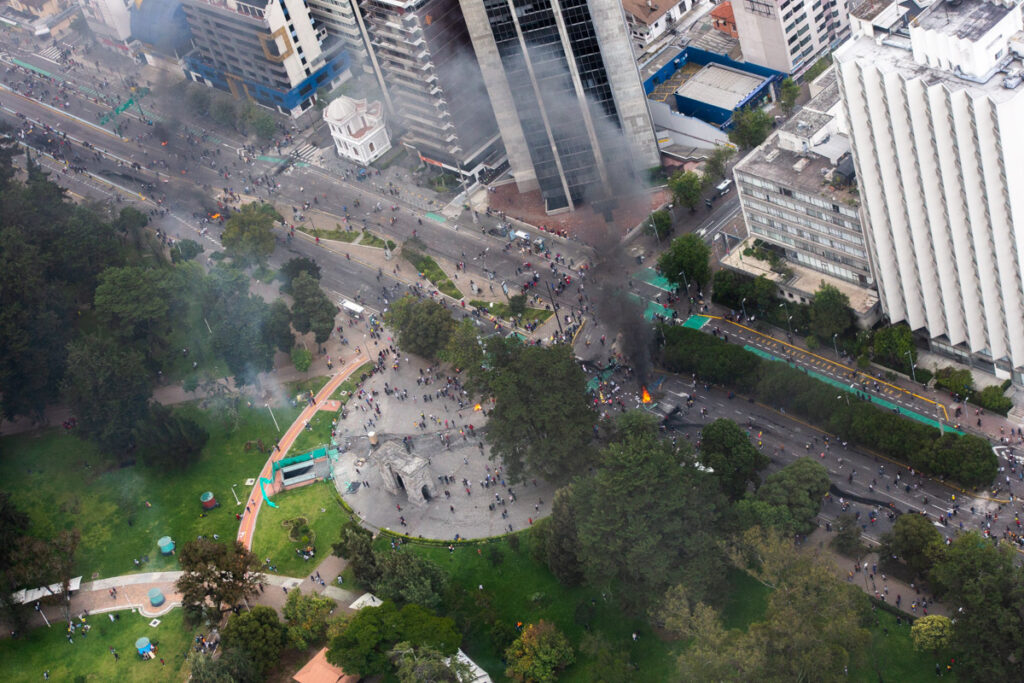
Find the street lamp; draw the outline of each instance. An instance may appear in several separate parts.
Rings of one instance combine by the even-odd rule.
[[[273,412],[271,406],[270,408],[269,403],[266,403],[265,405],[270,413],[270,414],[275,425],[275,429],[280,432],[280,429]]]
[[[747,299],[745,296],[741,301],[741,307],[743,311],[744,317],[744,322],[748,321],[748,316],[745,309],[745,302]]]
[[[836,397],[837,400],[841,400],[845,397],[848,406],[850,406],[849,396],[847,395],[841,395]]]
[[[840,355],[838,351],[837,345],[837,341],[838,333],[835,333],[832,338],[833,340],[834,349],[838,360],[840,359]]]
[[[910,362],[910,369],[911,367],[913,381],[916,383],[916,373],[914,360],[911,351],[908,351],[904,353],[907,355]]]
[[[240,505],[241,503],[237,496],[237,493],[235,492],[235,488],[238,484],[232,484],[231,487],[232,493],[236,501],[236,505]]]
[[[789,314],[788,308],[788,304],[783,300],[779,307],[783,307],[786,311],[787,315],[787,322],[789,330],[791,337],[793,333],[791,322],[793,316]]]

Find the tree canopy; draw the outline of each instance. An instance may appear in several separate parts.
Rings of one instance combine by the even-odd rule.
[[[622,414],[618,422],[618,439],[605,448],[594,476],[580,478],[573,483],[572,499],[579,542],[578,555],[588,582],[601,585],[619,584],[641,603],[661,594],[669,585],[685,577],[697,596],[717,584],[721,574],[712,533],[722,505],[714,479],[698,470],[683,451],[675,452],[670,444],[660,439],[654,419],[638,410]]]
[[[288,642],[293,647],[299,650],[304,650],[312,644],[321,642],[326,635],[328,618],[336,604],[329,598],[314,593],[304,594],[297,588],[289,592],[283,611],[287,627]]]
[[[440,607],[447,582],[447,576],[434,562],[410,552],[390,551],[376,552],[376,565],[380,574],[373,584],[374,591],[379,597],[402,603],[414,603],[430,608]]]
[[[258,605],[230,617],[222,632],[222,642],[225,650],[243,650],[262,674],[279,662],[279,656],[287,641],[285,628],[279,621],[276,611],[270,607]]]
[[[773,118],[761,109],[756,107],[748,107],[734,112],[732,120],[733,127],[729,134],[730,141],[743,148],[751,149],[761,144],[768,136],[772,130]]]
[[[284,220],[271,204],[253,202],[244,205],[226,221],[222,239],[222,243],[230,256],[240,265],[263,264],[274,250],[275,238],[272,229],[275,222]]]
[[[555,625],[542,619],[535,624],[528,624],[521,634],[505,653],[505,659],[509,663],[504,675],[515,680],[533,683],[549,683],[555,680],[559,671],[575,661],[575,653],[568,640]]]
[[[813,531],[822,500],[829,487],[828,471],[819,463],[810,458],[800,458],[767,477],[754,495],[748,497],[737,504],[737,510],[746,525],[759,524],[790,534],[800,533],[807,534]]]
[[[702,464],[712,469],[722,491],[732,500],[737,500],[743,497],[751,483],[756,490],[760,483],[759,471],[765,468],[770,462],[769,458],[751,444],[749,436],[734,422],[726,419],[718,419],[703,428],[698,456]]]
[[[658,259],[658,266],[664,277],[677,286],[684,286],[688,283],[695,283],[700,290],[711,279],[711,272],[709,262],[710,250],[701,237],[691,233],[679,237],[673,240],[670,246]]]
[[[811,303],[811,332],[822,339],[830,340],[834,334],[842,334],[852,325],[852,319],[849,307],[849,298],[837,288],[826,283],[822,282]]]
[[[401,347],[417,355],[430,359],[436,359],[440,351],[446,347],[455,328],[455,323],[447,309],[440,304],[429,299],[407,295],[392,303],[386,317],[387,321],[393,325],[397,331]]]
[[[922,577],[926,576],[936,559],[941,555],[943,548],[942,535],[927,517],[919,514],[902,514],[896,519],[891,531],[883,535],[881,554],[887,557],[894,557],[904,562],[915,575]]]
[[[668,186],[673,196],[673,200],[679,205],[684,206],[692,210],[700,203],[703,184],[700,175],[693,171],[676,172],[668,181]]]
[[[780,102],[783,109],[788,115],[794,108],[801,91],[800,86],[791,78],[787,77],[781,81],[779,88]]]
[[[146,464],[165,471],[182,471],[198,460],[209,437],[209,433],[195,421],[186,416],[175,414],[171,408],[160,404],[152,404],[148,415],[136,423],[133,434],[137,450]]]
[[[590,441],[596,418],[586,397],[584,373],[576,363],[570,345],[528,346],[502,340],[501,344],[487,345],[492,368],[488,374],[488,384],[496,404],[490,414],[486,438],[491,445],[491,458],[503,462],[508,479],[519,482],[532,475],[557,483],[564,483],[576,474],[584,471],[591,460]]]
[[[260,563],[257,557],[238,542],[230,544],[217,542],[206,538],[200,538],[186,543],[179,549],[178,558],[183,574],[176,583],[176,588],[182,595],[182,605],[187,617],[198,622],[204,614],[218,620],[221,614],[247,598],[258,594],[258,585],[265,579],[259,571]]]

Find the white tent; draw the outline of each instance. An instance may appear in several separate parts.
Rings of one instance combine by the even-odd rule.
[[[350,604],[350,609],[358,610],[367,607],[376,607],[382,604],[381,600],[371,593],[367,592]]]

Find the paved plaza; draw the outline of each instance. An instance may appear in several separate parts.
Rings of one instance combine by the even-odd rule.
[[[443,365],[440,369],[413,355],[398,357],[398,369],[393,369],[396,359],[393,354],[385,360],[386,371],[374,375],[363,384],[364,394],[352,397],[347,406],[348,416],[338,420],[338,435],[342,453],[334,467],[334,481],[344,499],[370,528],[386,528],[415,537],[443,539],[488,537],[521,530],[549,513],[554,487],[541,480],[515,485],[503,480],[500,467],[489,459],[490,449],[484,438],[487,420],[483,409],[477,411],[464,394],[460,410],[455,389],[450,387],[448,399],[436,395],[447,386]],[[403,459],[409,468],[422,467],[416,474],[398,474],[410,482],[408,491],[387,481]],[[383,341],[368,349],[373,357],[386,346]],[[422,485],[429,481],[429,500],[422,501]],[[378,445],[370,446],[371,431]],[[394,393],[385,394],[385,382]],[[398,392],[407,393],[407,398],[398,399]],[[402,439],[411,439],[408,450]]]

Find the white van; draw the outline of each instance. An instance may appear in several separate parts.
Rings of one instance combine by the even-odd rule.
[[[726,194],[730,191],[733,180],[731,179],[726,179],[716,186],[717,196],[720,197]]]
[[[347,300],[342,299],[340,308],[352,318],[361,319],[364,312],[364,307]]]

